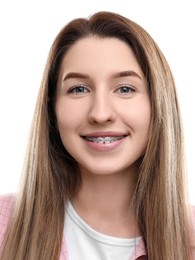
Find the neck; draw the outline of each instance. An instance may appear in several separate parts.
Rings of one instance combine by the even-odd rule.
[[[131,204],[134,192],[135,185],[136,181],[136,173],[134,172],[122,173],[110,175],[102,175],[88,174],[85,172],[81,172],[82,180],[82,186],[80,190],[74,197],[72,200],[73,205],[75,209],[83,220],[89,225],[96,230],[107,235],[119,237],[134,237],[139,234],[134,212]]]

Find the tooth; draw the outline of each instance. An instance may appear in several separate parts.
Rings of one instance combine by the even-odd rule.
[[[105,143],[110,143],[112,139],[109,137],[105,137],[104,140]]]
[[[88,137],[86,138],[88,141],[100,143],[100,144],[107,143],[105,144],[111,143],[117,140],[119,140],[123,138],[123,136],[110,137],[108,136],[106,137]]]
[[[104,142],[104,138],[100,137],[98,137],[97,140],[98,143],[103,143]]]

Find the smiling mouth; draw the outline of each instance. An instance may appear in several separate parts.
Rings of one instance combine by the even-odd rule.
[[[109,136],[101,137],[103,136],[99,137],[86,137],[88,136],[82,137],[86,140],[90,142],[94,142],[100,144],[107,144],[112,143],[118,140],[120,140],[126,137],[126,135],[123,135],[119,136]]]

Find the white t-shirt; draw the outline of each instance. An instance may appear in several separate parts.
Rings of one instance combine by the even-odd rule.
[[[67,248],[68,250],[69,260],[125,260],[129,260],[132,253],[135,249],[136,245],[140,242],[141,237],[139,237],[132,239],[121,238],[113,237],[102,234],[98,232],[93,229],[82,220],[74,209],[70,202],[68,202],[67,207],[66,213],[64,230]]]

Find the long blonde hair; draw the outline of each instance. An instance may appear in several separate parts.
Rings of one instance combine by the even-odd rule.
[[[76,162],[66,150],[61,141],[57,127],[54,108],[57,82],[61,62],[68,49],[77,41],[82,38],[93,35],[103,38],[108,37],[115,37],[127,43],[133,50],[147,80],[149,86],[152,114],[149,139],[147,149],[138,170],[139,174],[134,197],[134,204],[140,229],[145,243],[148,259],[153,260],[190,260],[190,247],[188,203],[186,198],[182,129],[180,116],[174,81],[169,67],[162,53],[155,42],[146,31],[137,24],[122,16],[108,12],[99,12],[87,19],[75,19],[64,27],[55,39],[48,58],[36,105],[23,173],[23,180],[17,198],[13,219],[7,233],[1,258],[3,260],[23,260],[46,259],[55,260],[59,258],[63,234],[65,211],[65,203],[78,189],[81,181]]]

